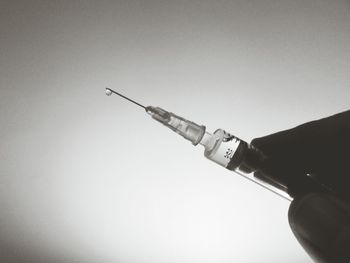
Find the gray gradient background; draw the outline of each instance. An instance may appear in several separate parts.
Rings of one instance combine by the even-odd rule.
[[[104,96],[104,86],[116,89],[144,103],[163,107],[189,119],[206,125],[210,131],[221,127],[248,141],[254,138],[348,109],[350,94],[350,2],[338,0],[254,1],[0,1],[0,262],[256,262],[311,262],[290,231],[287,220],[288,202],[205,159],[199,146],[195,148],[150,119],[142,110],[117,98]]]

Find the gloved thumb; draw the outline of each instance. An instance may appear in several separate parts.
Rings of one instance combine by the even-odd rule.
[[[350,262],[350,205],[347,203],[335,197],[321,193],[312,193],[304,196],[295,198],[290,206],[288,216],[291,229],[299,242],[312,258],[317,262]]]

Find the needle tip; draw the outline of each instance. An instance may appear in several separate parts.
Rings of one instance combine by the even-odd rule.
[[[105,93],[107,96],[111,96],[112,95],[112,91],[108,88],[105,88]]]

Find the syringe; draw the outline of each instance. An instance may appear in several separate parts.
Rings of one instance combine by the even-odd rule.
[[[291,201],[297,193],[297,189],[293,189],[295,184],[286,182],[279,174],[285,173],[287,171],[277,171],[273,169],[269,169],[271,161],[264,153],[252,145],[230,134],[222,129],[218,129],[212,134],[206,131],[206,127],[185,119],[175,114],[158,107],[149,106],[145,106],[111,89],[106,88],[106,95],[110,96],[114,93],[135,104],[143,108],[151,117],[177,133],[194,145],[200,144],[205,147],[204,155],[209,159],[222,166],[243,176],[249,180],[275,193],[283,198]],[[303,188],[307,188],[311,191],[328,191],[322,185],[318,185],[309,178],[306,177],[297,183],[303,185]]]

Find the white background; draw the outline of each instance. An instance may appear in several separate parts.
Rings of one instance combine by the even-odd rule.
[[[288,202],[205,159],[201,148],[193,146],[151,119],[141,109],[114,96],[105,97],[104,86],[115,89],[147,105],[159,106],[201,124],[205,124],[210,132],[221,127],[247,141],[315,119],[349,109],[350,81],[350,2],[317,0],[289,1],[139,1],[0,1],[0,262],[190,262],[311,262],[292,234],[287,221]]]

